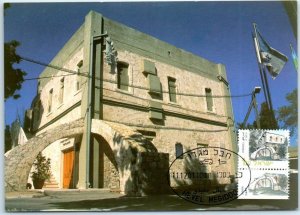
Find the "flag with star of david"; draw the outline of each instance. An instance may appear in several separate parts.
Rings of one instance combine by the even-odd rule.
[[[258,42],[260,55],[261,63],[263,63],[266,67],[268,71],[274,80],[276,78],[283,68],[288,59],[286,56],[275,49],[269,46],[269,45],[264,39],[258,31],[257,37],[258,36],[257,40]]]

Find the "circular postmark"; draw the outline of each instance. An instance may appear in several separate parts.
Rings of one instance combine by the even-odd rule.
[[[200,147],[188,151],[179,156],[173,161],[169,167],[169,178],[170,176],[169,184],[172,190],[180,197],[187,201],[201,205],[213,205],[222,204],[236,199],[245,192],[251,181],[251,170],[245,159],[233,151],[219,147]],[[238,160],[244,162],[246,167],[241,171],[237,171],[237,164]],[[238,188],[238,180],[243,180],[247,186],[242,188],[244,190]],[[249,171],[246,175],[244,171]]]

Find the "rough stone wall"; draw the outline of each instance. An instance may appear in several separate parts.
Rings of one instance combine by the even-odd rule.
[[[231,134],[229,129],[226,101],[231,98],[225,97],[213,97],[213,111],[207,111],[206,96],[190,96],[178,95],[178,93],[205,95],[205,88],[210,88],[212,91],[212,95],[224,95],[224,83],[219,81],[216,77],[219,73],[218,69],[210,72],[215,75],[215,79],[205,77],[200,74],[183,69],[178,68],[168,64],[127,51],[122,50],[118,50],[118,57],[120,61],[125,62],[129,64],[128,68],[129,84],[148,88],[146,76],[143,72],[143,61],[146,59],[155,63],[156,71],[161,83],[163,91],[168,91],[168,77],[172,77],[176,79],[177,103],[170,102],[169,93],[163,93],[162,99],[155,99],[151,97],[147,90],[143,89],[135,88],[129,86],[128,91],[121,90],[117,88],[117,72],[111,72],[111,67],[105,63],[103,72],[104,78],[116,83],[103,82],[103,97],[106,101],[103,106],[103,119],[109,121],[120,122],[131,126],[136,129],[156,131],[156,135],[152,141],[159,152],[165,153],[169,153],[169,164],[175,159],[175,144],[178,142],[183,145],[183,152],[199,147],[198,144],[207,144],[207,146],[221,147],[232,150],[233,143],[231,139]],[[164,114],[162,122],[157,124],[150,120],[148,111],[149,101],[155,101],[162,104],[162,109]],[[191,119],[192,117],[205,119],[202,121]],[[129,105],[141,107],[132,109]],[[212,123],[204,122],[211,119]],[[228,164],[228,171],[232,167]],[[189,117],[178,117],[184,115]]]
[[[107,147],[111,151],[105,150],[107,159],[111,160],[108,164],[112,164],[115,168],[111,168],[109,172],[111,181],[108,185],[113,189],[118,189],[118,181],[120,192],[130,195],[140,195],[147,194],[149,190],[155,193],[158,187],[160,192],[160,187],[152,184],[158,184],[157,177],[165,177],[161,173],[167,170],[168,162],[168,154],[159,155],[155,146],[142,135],[131,128],[122,124],[107,122],[99,120],[92,120],[92,134],[99,135],[107,142]],[[38,153],[42,151],[49,145],[59,139],[65,138],[69,138],[81,135],[84,131],[83,126],[83,119],[60,125],[41,134],[29,140],[26,144],[15,147],[5,158],[5,188],[6,192],[12,191],[25,190],[28,176],[32,165]]]
[[[26,144],[15,147],[11,151],[5,159],[5,188],[6,192],[10,191],[25,190],[28,176],[32,165],[38,153],[45,149],[49,145],[57,140],[62,138],[73,137],[79,135],[83,133],[83,120],[79,119],[70,123],[63,124],[47,131],[29,140]]]
[[[70,75],[70,73],[54,70],[53,73],[53,77],[48,80],[40,90],[40,95],[38,99],[41,103],[41,105],[39,108],[39,116],[37,119],[37,111],[35,108],[34,117],[35,117],[34,124],[34,130],[35,130],[46,124],[46,123],[55,118],[71,107],[75,104],[81,101],[81,89],[77,91],[77,87],[76,85],[78,77],[77,75]],[[77,72],[77,65],[83,58],[83,48],[80,48],[66,61],[62,63],[64,65],[61,67]],[[64,118],[63,123],[80,118],[82,114],[77,111],[70,116]],[[62,78],[64,78],[64,89],[63,100],[62,104],[59,100],[60,88],[60,83]],[[50,112],[48,112],[49,100],[49,93],[51,89],[53,90],[52,101],[52,107]],[[67,75],[64,77],[62,76]]]
[[[113,83],[104,82],[103,98],[111,102],[104,102],[103,109],[103,119],[109,121],[121,122],[132,126],[137,125],[146,130],[153,128],[157,133],[157,137],[153,140],[156,147],[162,152],[166,152],[173,151],[176,142],[181,142],[187,148],[193,148],[197,147],[197,143],[223,147],[230,149],[232,144],[227,126],[228,122],[228,117],[226,114],[225,100],[230,98],[213,98],[213,111],[207,111],[205,96],[191,96],[177,95],[177,103],[170,102],[168,93],[163,94],[162,100],[154,99],[150,96],[147,90],[129,87],[128,91],[121,90],[117,89],[117,85]],[[142,62],[146,59],[154,62],[157,70],[157,75],[160,79],[163,91],[168,91],[168,76],[176,78],[176,82],[177,92],[193,94],[205,95],[205,88],[211,88],[213,95],[223,95],[223,83],[219,81],[203,77],[198,74],[147,58],[138,55],[127,51],[118,50],[118,57],[120,61],[128,62],[129,66],[128,68],[129,74],[129,83],[138,86],[148,87],[146,76],[142,73],[143,69]],[[164,114],[164,119],[160,127],[176,127],[180,129],[165,130],[161,129],[149,119],[149,112],[147,108],[149,105],[149,101],[155,101],[161,103]],[[104,62],[104,78],[112,81],[117,82],[117,74],[109,72],[111,68]],[[175,115],[177,114],[210,120],[216,123],[223,123],[223,126],[215,125],[204,122],[181,118]],[[128,107],[123,107],[121,103],[138,106],[145,110],[140,110]],[[178,133],[180,130],[180,138],[174,138]],[[194,130],[196,131],[186,131],[186,129]]]
[[[139,175],[139,186],[143,187],[143,194],[152,194],[167,193],[169,190],[169,176],[168,172],[169,164],[169,154],[167,153],[156,153],[151,152],[153,153],[141,153],[140,155],[141,163],[141,167],[142,171]]]
[[[142,195],[146,194],[151,190],[153,192],[159,192],[158,186],[152,186],[153,182],[149,183],[143,183],[143,180],[147,181],[146,179],[151,180],[155,179],[151,176],[156,176],[160,174],[160,171],[152,175],[154,168],[158,168],[160,166],[158,163],[160,159],[156,160],[155,156],[160,156],[155,146],[142,135],[130,127],[117,123],[107,122],[99,120],[92,120],[92,133],[101,135],[105,139],[113,153],[117,164],[120,182],[120,192],[130,195]],[[148,154],[151,155],[151,167],[153,171],[148,171],[147,167],[147,159],[142,159],[148,156],[142,154]],[[161,162],[164,163],[163,170],[167,166],[167,162]],[[151,189],[149,189],[147,185],[151,185]],[[164,156],[168,157],[168,155],[160,155]],[[168,160],[163,158],[160,160]]]
[[[144,59],[154,62],[157,71],[157,75],[160,79],[163,91],[168,91],[168,77],[172,77],[176,79],[176,87],[177,93],[183,93],[205,95],[205,88],[212,88],[212,95],[222,95],[222,82],[218,81],[216,77],[214,80],[204,77],[199,74],[194,73],[187,70],[180,69],[170,65],[149,59],[127,51],[118,50],[118,60],[129,64],[128,70],[129,78],[129,83],[134,85],[146,87],[148,86],[146,77],[143,73],[143,63]],[[214,119],[226,114],[225,105],[224,100],[227,98],[213,98],[213,112],[207,111],[206,104],[206,98],[202,96],[191,96],[177,95],[177,102],[175,103],[170,102],[169,95],[165,92],[161,101],[157,100],[163,103],[163,107],[174,111],[174,110],[185,113],[189,112],[192,115],[196,114],[195,111],[209,119]],[[119,93],[117,94],[113,94],[113,97],[117,99],[122,99],[128,101],[136,101],[137,105],[143,101],[137,101],[142,99],[151,100],[151,97],[147,90],[129,87],[129,91],[124,91],[117,89],[117,72],[111,72],[111,66],[104,62],[104,70],[103,74],[105,79],[116,82],[114,83],[103,82],[104,88],[115,91],[124,92],[124,94]],[[111,91],[104,91],[104,95],[111,96]],[[126,94],[136,96],[141,99],[134,98],[126,95]],[[226,121],[225,119],[219,119],[219,121]],[[219,74],[215,71],[215,77]]]
[[[119,174],[118,170],[114,164],[112,163],[111,158],[107,158],[109,157],[105,154],[104,155],[104,188],[110,188],[111,191],[120,191],[120,181]]]

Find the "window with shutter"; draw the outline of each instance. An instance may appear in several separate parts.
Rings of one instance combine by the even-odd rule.
[[[156,71],[155,64],[153,62],[146,60],[144,60],[143,63],[143,73],[148,74],[156,75]]]
[[[150,107],[149,117],[150,119],[159,120],[163,120],[162,105],[161,103],[153,101],[149,101],[149,109]]]
[[[151,74],[148,74],[147,78],[148,80],[149,93],[160,95],[161,95],[161,85],[159,77],[156,76]]]

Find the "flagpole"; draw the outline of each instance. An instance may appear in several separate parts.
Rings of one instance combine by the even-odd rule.
[[[258,60],[258,64],[260,72],[260,74],[262,82],[264,93],[266,101],[271,112],[273,113],[273,108],[272,103],[271,96],[270,92],[267,78],[264,66],[263,67],[262,62],[260,56],[260,50],[259,43],[257,40],[258,36],[257,32],[256,23],[253,23],[254,31],[255,37],[254,35],[254,40],[257,56]],[[255,39],[256,37],[256,41]]]
[[[261,76],[262,85],[264,93],[265,99],[267,103],[267,104],[269,108],[269,100],[268,95],[266,89],[265,78],[263,74],[261,62],[260,51],[259,43],[257,37],[258,39],[256,27],[256,23],[253,23],[254,31],[253,39],[254,41],[254,45],[256,50],[258,66],[259,68],[260,78]]]
[[[269,100],[269,108],[272,113],[273,111],[273,107],[272,103],[271,96],[269,88],[269,86],[266,74],[265,68],[263,66],[263,73],[265,80],[266,85],[266,89]]]

